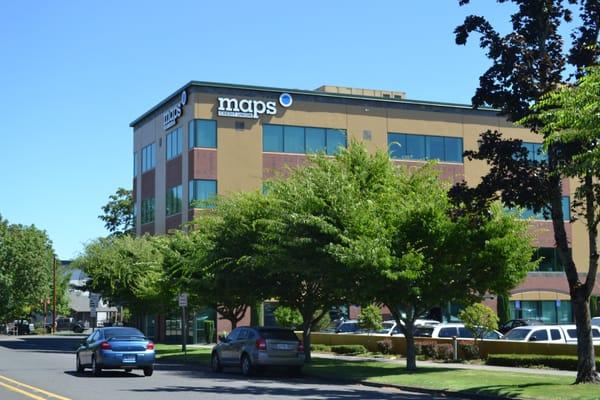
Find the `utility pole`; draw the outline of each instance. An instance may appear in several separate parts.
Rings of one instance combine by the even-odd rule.
[[[56,288],[56,258],[54,255],[53,262],[53,292],[52,323],[52,333],[56,333],[56,293],[57,295]]]

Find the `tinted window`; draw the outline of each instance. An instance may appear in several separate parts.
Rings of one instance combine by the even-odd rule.
[[[425,137],[420,135],[406,135],[406,159],[422,160],[426,159],[425,158]]]
[[[244,340],[248,339],[248,330],[246,329],[241,329],[238,335],[236,340]]]
[[[111,328],[103,330],[105,339],[109,339],[113,337],[144,337],[144,334],[140,331],[134,328]]]
[[[445,160],[444,151],[444,138],[437,136],[425,136],[426,140],[426,155],[427,159]]]
[[[462,138],[456,138],[444,137],[445,155],[445,161],[462,163],[463,159],[462,152],[463,154]]]
[[[449,337],[457,336],[457,328],[453,327],[448,327],[446,328],[441,328],[438,336],[441,338],[451,338]]]
[[[600,337],[600,330],[593,328],[592,329],[592,336],[593,338],[597,338]]]
[[[434,327],[419,327],[415,329],[414,334],[415,336],[426,337],[431,337],[433,332]]]
[[[217,180],[190,180],[189,183],[189,200],[190,206],[198,208],[199,207],[203,208],[211,206],[209,205],[201,203],[212,198],[216,196],[217,192]]]
[[[291,330],[279,329],[260,329],[259,332],[261,336],[265,339],[291,340],[295,341],[299,340],[295,333]]]
[[[333,129],[327,129],[327,155],[335,155],[340,147],[346,148],[346,136],[345,131],[341,130]]]
[[[306,128],[306,153],[314,153],[326,150],[326,138],[325,129],[319,128]]]
[[[559,331],[560,330],[555,329],[551,329],[550,334],[551,332],[551,339],[554,340],[559,340],[561,339],[561,335]]]
[[[500,335],[497,333],[493,331],[488,331],[484,333],[483,338],[486,339],[500,339]]]
[[[272,125],[264,124],[263,127],[263,151],[270,152],[283,152],[283,126],[277,125]]]
[[[300,127],[290,126],[284,126],[284,152],[293,153],[305,153],[304,128]]]
[[[458,329],[459,333],[459,337],[464,338],[473,338],[474,336],[472,332],[469,329],[462,327]]]
[[[353,332],[357,330],[359,328],[358,327],[357,323],[342,323],[338,328],[338,332]]]
[[[534,339],[537,341],[543,341],[548,340],[548,335],[546,330],[545,329],[539,330],[534,331],[529,340]]]
[[[390,133],[392,134],[388,134],[388,144],[389,154],[391,158],[396,158],[400,159],[405,158],[406,154],[406,135],[400,134],[396,134]]]
[[[576,329],[569,329],[566,331],[569,338],[573,339],[577,339],[577,334]]]
[[[189,134],[189,148],[195,147],[214,148],[217,148],[217,125],[215,120],[200,120],[198,119],[190,121],[188,126]]]
[[[227,337],[228,340],[231,341],[237,340],[237,338],[241,330],[240,328],[237,328],[233,330]]]
[[[531,330],[529,329],[512,329],[505,337],[506,339],[511,340],[524,340]]]

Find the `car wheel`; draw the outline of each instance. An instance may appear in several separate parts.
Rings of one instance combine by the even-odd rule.
[[[144,375],[145,376],[150,377],[148,376],[152,376],[153,372],[153,367],[147,367],[143,369]]]
[[[221,372],[223,368],[220,362],[220,360],[218,354],[215,352],[214,351],[211,357],[211,370],[214,372]]]
[[[78,353],[76,356],[76,370],[79,374],[80,373],[84,372],[85,369],[81,363],[80,358]]]
[[[241,364],[241,370],[243,375],[245,376],[249,376],[253,375],[253,367],[250,358],[247,354],[242,355]]]
[[[100,365],[98,364],[97,364],[95,356],[92,359],[92,367],[91,365],[92,372],[94,376],[100,376],[102,372],[102,369]]]

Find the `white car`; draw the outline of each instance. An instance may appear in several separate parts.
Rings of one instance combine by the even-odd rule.
[[[382,329],[374,331],[372,330],[360,329],[355,332],[356,334],[367,335],[395,336],[403,337],[404,336],[401,332],[400,328],[394,320],[387,320],[382,322]]]
[[[566,340],[567,343],[571,343],[576,344],[577,342],[577,334],[576,325],[573,324],[569,325],[559,325],[565,334]],[[594,345],[600,344],[600,327],[592,325],[592,338]]]
[[[463,339],[468,338],[474,338],[473,332],[467,328],[461,323],[445,323],[432,326],[427,326],[425,325],[416,327],[414,336],[418,337],[441,338],[451,338],[455,337]],[[503,337],[501,333],[495,330],[493,331],[484,332],[483,339],[499,339]]]
[[[600,317],[595,317],[593,318],[592,319],[592,325],[600,326]]]
[[[514,328],[505,335],[503,339],[510,341],[532,342],[549,343],[567,343],[565,332],[561,326],[555,325],[535,325],[531,326],[525,326]]]

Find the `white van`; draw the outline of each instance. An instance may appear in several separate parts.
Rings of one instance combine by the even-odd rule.
[[[527,342],[556,343],[568,343],[563,329],[557,325],[534,325],[532,326],[524,326],[515,328],[510,331],[504,336],[503,340]]]
[[[460,323],[445,323],[432,326],[428,326],[426,325],[415,327],[415,332],[414,336],[419,337],[442,338],[450,338],[455,337],[463,339],[466,338],[474,338],[473,332],[466,328],[464,324]],[[483,339],[498,339],[502,338],[502,334],[496,330],[492,331],[484,332]]]
[[[572,324],[570,325],[559,325],[563,330],[565,334],[567,343],[572,343],[577,344],[577,336],[576,325]],[[600,344],[600,327],[592,325],[592,339],[594,344]]]

